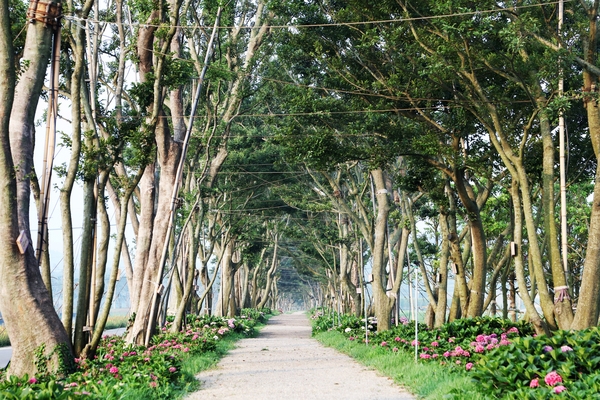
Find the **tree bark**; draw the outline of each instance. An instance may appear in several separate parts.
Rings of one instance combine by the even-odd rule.
[[[12,346],[13,353],[7,376],[28,374],[32,377],[39,371],[35,361],[40,361],[49,373],[67,374],[74,369],[70,340],[50,300],[50,296],[41,276],[33,248],[29,245],[21,255],[15,242],[21,230],[31,240],[29,228],[29,210],[30,185],[29,178],[33,157],[34,114],[39,98],[50,53],[50,43],[53,31],[38,21],[28,24],[24,56],[30,62],[29,67],[21,76],[16,89],[12,40],[10,28],[8,1],[0,0],[0,227],[0,308]],[[46,362],[36,357],[36,351],[40,351],[50,359]]]
[[[385,184],[383,169],[379,168],[371,171],[372,176],[375,188],[375,194],[377,201],[377,216],[375,221],[374,238],[374,245],[372,249],[372,264],[373,282],[372,286],[373,294],[373,306],[377,323],[377,331],[384,331],[390,329],[390,312],[394,301],[386,295],[385,262],[385,242],[389,209],[389,203],[387,190]]]

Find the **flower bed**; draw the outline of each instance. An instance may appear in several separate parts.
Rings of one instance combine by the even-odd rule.
[[[386,349],[392,352],[414,352],[417,344],[420,362],[429,363],[433,362],[445,366],[453,373],[467,374],[477,382],[480,393],[491,398],[526,399],[547,399],[561,397],[576,399],[598,398],[600,391],[600,329],[596,328],[575,332],[557,331],[551,336],[536,336],[529,324],[485,317],[459,320],[431,330],[421,323],[418,327],[418,342],[414,340],[415,330],[414,324],[402,319],[399,326],[384,332],[377,332],[369,328],[368,345]],[[365,341],[365,321],[351,316],[341,316],[322,312],[316,319],[312,329],[314,333],[330,330],[337,330],[352,341]],[[374,326],[374,321],[367,321],[368,326]]]
[[[215,349],[219,340],[234,332],[249,336],[255,332],[256,320],[246,316],[237,318],[205,317],[188,316],[186,329],[178,333],[169,332],[170,323],[154,338],[150,347],[126,344],[121,337],[113,336],[104,337],[93,359],[75,359],[78,371],[60,380],[52,376],[42,376],[18,378],[13,377],[0,383],[0,398],[19,399],[64,399],[81,398],[118,399],[134,394],[151,399],[172,398],[175,393],[185,387],[193,384],[193,377],[185,376],[181,370],[182,362],[188,357],[209,352]]]

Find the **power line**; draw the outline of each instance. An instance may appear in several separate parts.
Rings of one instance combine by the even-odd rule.
[[[427,16],[412,17],[378,20],[338,22],[309,24],[264,25],[268,29],[299,29],[331,27],[356,26],[374,24],[383,24],[409,22],[448,18],[486,14],[508,11],[512,11],[556,4],[560,2],[559,0],[554,1],[525,5],[511,7],[507,7],[475,11],[468,11],[456,13]],[[129,22],[121,24],[126,26],[137,27],[141,26],[146,27],[163,27],[189,29],[212,29],[216,27],[209,25],[179,25],[161,24],[137,23]],[[96,24],[119,25],[115,22],[95,19],[86,19],[71,15],[64,15],[63,19],[76,23],[89,23]],[[243,30],[260,29],[261,26],[248,25],[217,26],[216,29],[222,30],[237,29]],[[572,0],[565,0],[566,3]]]

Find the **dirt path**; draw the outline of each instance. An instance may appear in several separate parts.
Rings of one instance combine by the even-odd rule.
[[[200,374],[198,378],[202,383],[202,389],[190,395],[187,399],[277,399],[342,399],[346,400],[371,399],[398,399],[402,400],[415,399],[411,394],[393,383],[391,379],[383,377],[361,365],[349,357],[324,346],[310,337],[311,329],[306,315],[302,313],[273,316],[257,338],[240,340],[237,348],[233,350],[219,363],[217,368]]]

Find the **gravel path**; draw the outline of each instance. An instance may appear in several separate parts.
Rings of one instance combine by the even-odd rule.
[[[321,344],[310,337],[311,329],[306,315],[302,313],[281,315],[271,318],[257,338],[245,339],[238,342],[238,346],[222,359],[215,369],[203,372],[196,377],[202,382],[202,389],[191,394],[187,399],[269,399],[340,399],[349,400],[376,399],[380,400],[393,399],[407,400],[416,398],[392,382],[391,378],[383,377],[359,364],[351,358]]]

